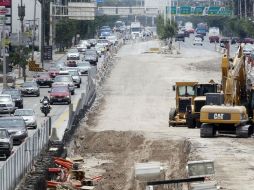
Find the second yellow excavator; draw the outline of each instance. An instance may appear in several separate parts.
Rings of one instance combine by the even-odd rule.
[[[202,137],[214,137],[218,133],[223,134],[234,134],[238,137],[248,137],[253,134],[253,122],[251,118],[253,118],[252,113],[253,106],[252,99],[253,95],[253,91],[248,91],[246,86],[247,82],[246,78],[247,76],[245,57],[243,53],[243,46],[240,46],[233,60],[232,65],[229,61],[227,54],[223,55],[221,67],[222,71],[222,93],[211,93],[206,95],[206,105],[201,108],[200,119],[201,124],[200,135]]]

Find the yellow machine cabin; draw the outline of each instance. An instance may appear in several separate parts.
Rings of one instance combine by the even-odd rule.
[[[186,125],[186,113],[187,107],[192,105],[195,96],[195,92],[193,87],[198,83],[196,82],[176,82],[176,83],[173,87],[173,89],[176,93],[176,107],[175,109],[171,109],[169,115],[169,126],[184,125]]]

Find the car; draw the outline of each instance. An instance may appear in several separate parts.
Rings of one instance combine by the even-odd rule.
[[[0,155],[5,155],[6,159],[7,158],[11,155],[13,147],[13,136],[9,134],[8,130],[3,128],[0,128]]]
[[[240,38],[238,37],[232,37],[231,40],[231,44],[241,43],[240,42]]]
[[[67,60],[75,61],[80,60],[80,52],[79,54],[78,49],[73,48],[72,50],[71,48],[67,54]]]
[[[1,117],[0,120],[0,128],[3,128],[8,130],[9,134],[11,134],[13,137],[13,143],[16,144],[21,144],[25,139],[28,135],[28,132],[26,127],[25,122],[22,117],[18,117],[14,116],[12,117]]]
[[[98,39],[97,42],[97,44],[101,44],[105,46],[107,51],[108,49],[109,51],[110,42],[106,39]]]
[[[64,85],[68,86],[69,89],[71,93],[71,95],[74,95],[75,91],[75,87],[73,79],[71,75],[58,75],[57,77],[56,75],[54,82],[52,86]]]
[[[194,36],[197,37],[198,37],[202,39],[203,42],[204,40],[204,35],[198,34]]]
[[[70,104],[71,102],[71,94],[67,85],[63,85],[59,86],[53,86],[49,92],[50,94],[50,103],[51,105],[55,103],[56,102],[67,102],[65,103]]]
[[[117,37],[113,35],[109,36],[108,35],[106,39],[113,45],[117,45],[118,41]]]
[[[35,77],[36,83],[40,86],[47,86],[51,87],[53,82],[53,81],[50,76],[48,72],[39,72],[41,73],[36,73]]]
[[[244,55],[249,56],[254,50],[254,45],[247,43],[248,44],[244,45],[243,49],[243,53]]]
[[[203,42],[201,38],[197,37],[195,37],[194,40],[193,45],[199,45],[203,46]]]
[[[90,49],[90,50],[85,52],[84,56],[84,60],[89,62],[89,63],[93,65],[97,65],[98,59],[98,54],[96,50],[97,49]]]
[[[49,75],[52,79],[56,77],[54,76],[57,76],[59,72],[60,69],[56,67],[51,67],[48,69],[48,73]]]
[[[7,94],[1,94],[0,97],[0,113],[3,114],[10,113],[8,114],[12,113],[13,114],[17,108],[16,106],[15,108],[15,104],[12,99],[11,95]]]
[[[220,43],[220,47],[225,48],[227,43],[228,45],[230,40],[228,39],[230,38],[223,37],[225,38],[221,38]]]
[[[26,81],[28,82],[24,82],[21,86],[21,92],[23,96],[32,95],[34,95],[38,97],[40,96],[40,89],[37,83],[35,82],[37,81]]]
[[[97,44],[97,40],[95,39],[89,39],[88,42],[90,43],[91,47],[93,47]]]
[[[85,52],[87,48],[87,45],[83,43],[82,43],[77,46],[78,52]]]
[[[19,89],[14,89],[10,88],[8,89],[4,89],[2,90],[2,94],[6,94],[11,95],[12,100],[15,104],[15,107],[22,108],[23,108],[23,100],[21,92]]]
[[[90,63],[86,61],[81,61],[83,62],[78,63],[77,68],[78,68],[81,75],[88,75],[88,71],[92,68],[91,67]]]
[[[254,39],[250,38],[244,38],[242,42],[243,43],[248,44],[246,43],[250,44],[254,44]]]
[[[79,72],[76,70],[68,70],[68,73],[72,76],[74,84],[78,87],[76,88],[80,88],[80,86],[82,82]]]
[[[175,40],[176,41],[181,41],[185,42],[185,34],[183,33],[178,33],[177,35],[176,33]]]
[[[26,127],[28,128],[29,127],[33,127],[31,128],[36,129],[37,127],[37,118],[33,109],[18,109],[14,112],[14,116],[18,116],[23,118],[25,122]]]

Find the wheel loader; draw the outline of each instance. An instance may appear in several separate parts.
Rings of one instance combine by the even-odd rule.
[[[176,83],[173,87],[173,89],[176,93],[176,108],[171,108],[169,114],[169,126],[173,126],[186,125],[186,111],[187,107],[192,105],[195,97],[195,92],[193,87],[198,83],[196,82],[176,82]]]

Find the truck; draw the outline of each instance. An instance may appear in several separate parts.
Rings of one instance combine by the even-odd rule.
[[[219,43],[220,36],[219,38],[220,34],[220,31],[218,27],[210,27],[209,30],[208,34],[210,43],[215,43],[213,42]]]
[[[206,32],[208,31],[208,27],[206,23],[199,23],[198,25],[197,23],[196,33],[199,34],[206,36]]]
[[[130,29],[131,35],[133,39],[138,38],[142,36],[142,28],[140,22],[131,22]]]

